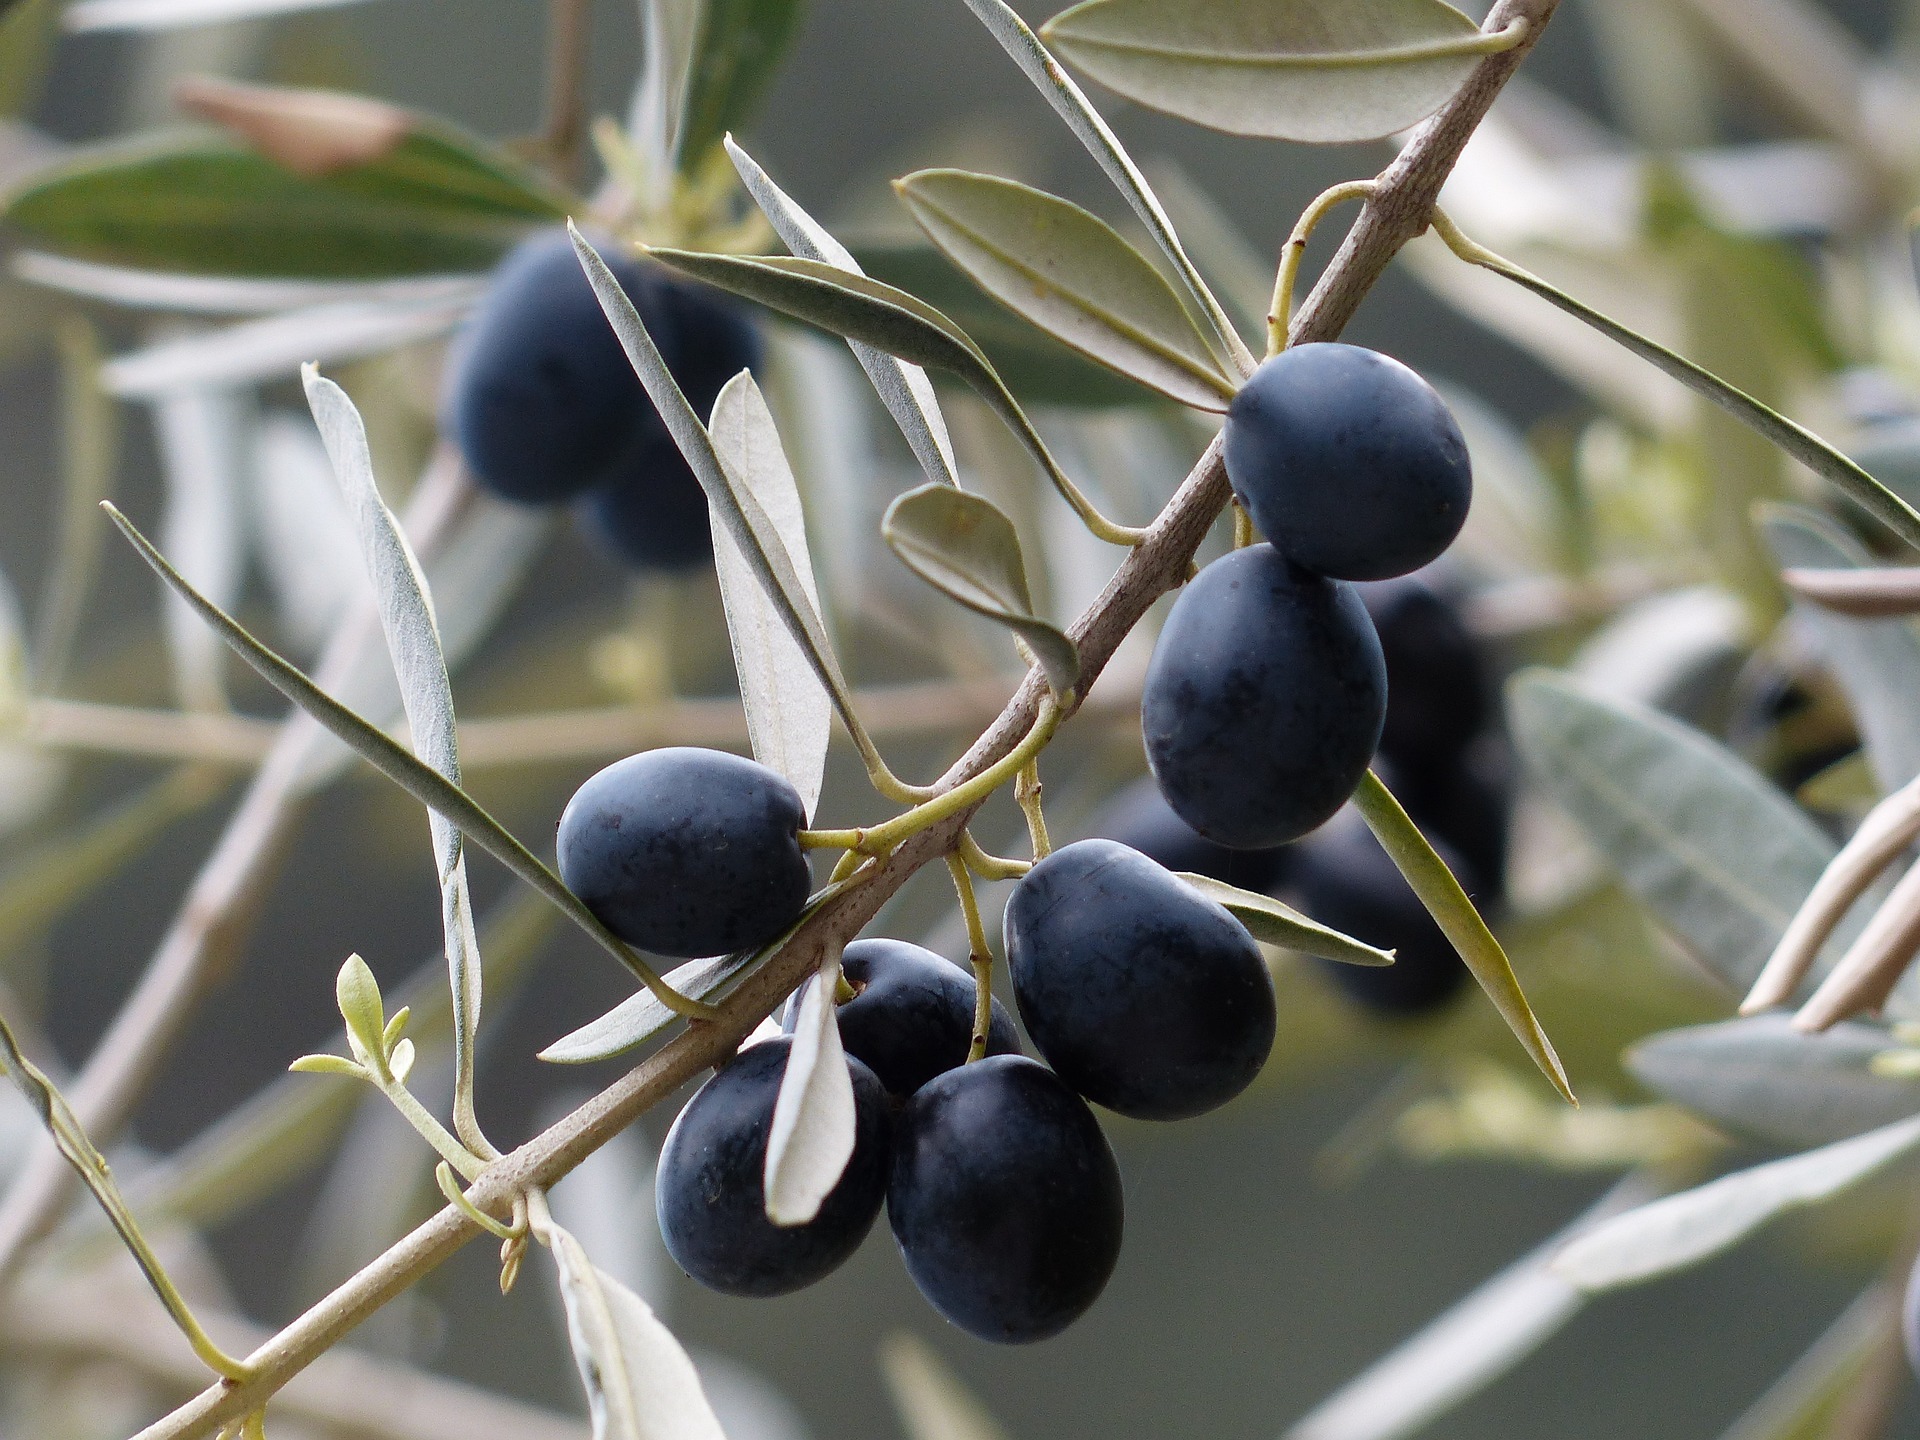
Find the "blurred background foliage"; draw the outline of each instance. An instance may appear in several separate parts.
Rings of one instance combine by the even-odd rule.
[[[985,1397],[1011,1437],[1270,1436],[1642,1165],[1682,1178],[1723,1162],[1719,1141],[1630,1078],[1621,1050],[1651,1032],[1728,1017],[1737,998],[1636,903],[1543,792],[1521,790],[1503,937],[1586,1107],[1559,1109],[1478,994],[1419,1024],[1366,1018],[1307,965],[1276,954],[1282,1034],[1265,1083],[1225,1112],[1177,1129],[1109,1121],[1127,1178],[1129,1245],[1109,1293],[1084,1323],[1038,1349],[994,1352],[932,1322],[877,1235],[844,1273],[794,1298],[748,1305],[696,1291],[657,1256],[643,1187],[664,1115],[559,1192],[590,1251],[652,1298],[702,1360],[736,1440],[900,1434],[876,1357],[886,1336],[912,1330]],[[461,277],[354,295],[293,290],[208,307],[113,304],[46,257],[50,221],[18,208],[0,297],[4,735],[0,753],[0,1010],[29,1023],[56,1074],[82,1062],[163,932],[278,705],[169,608],[91,508],[110,493],[205,586],[301,661],[311,661],[361,573],[295,389],[294,363],[315,343],[364,411],[395,503],[429,459],[443,342],[476,291]],[[1569,0],[1449,182],[1444,202],[1469,233],[1812,426],[1920,505],[1920,316],[1905,217],[1920,195],[1920,8],[1898,0]],[[1467,430],[1479,481],[1473,518],[1444,575],[1500,668],[1564,665],[1594,694],[1663,709],[1725,742],[1840,832],[1874,797],[1920,770],[1916,634],[1901,621],[1845,632],[1791,609],[1777,578],[1783,545],[1880,543],[1769,448],[1621,350],[1425,240],[1406,251],[1348,331],[1442,384]],[[433,877],[414,805],[359,771],[315,794],[216,991],[154,1083],[119,1166],[177,1235],[202,1291],[265,1325],[283,1322],[437,1204],[425,1153],[384,1108],[281,1073],[329,1033],[334,969],[358,950],[391,989],[438,944]],[[885,181],[911,168],[954,163],[1027,180],[1115,215],[1099,176],[959,3],[811,0],[745,143],[878,274],[944,304],[988,346],[1108,512],[1137,523],[1158,509],[1207,439],[1206,426],[1051,348],[921,249]],[[745,741],[712,577],[630,579],[567,527],[504,513],[437,569],[475,794],[532,842],[586,772],[639,743]],[[115,28],[109,1],[17,0],[0,27],[0,180],[17,185],[99,142],[178,125],[175,82],[200,73],[365,92],[507,142],[540,126],[546,14],[530,0],[388,0],[153,32]],[[1718,1437],[1838,1318],[1911,1226],[1911,1187],[1886,1182],[1693,1273],[1595,1302],[1503,1379],[1432,1422],[1432,1436]],[[892,718],[875,726],[901,774],[935,773],[999,707],[1012,672],[1001,636],[918,586],[878,543],[879,512],[918,472],[836,345],[775,329],[767,384],[801,473],[825,605],[850,674]],[[1377,170],[1386,149],[1276,146],[1202,132],[1106,98],[1100,102],[1153,175],[1199,263],[1253,334],[1292,218],[1323,186]],[[553,1071],[532,1054],[622,997],[621,979],[577,937],[549,930],[484,862],[475,887],[495,913],[480,1109],[506,1143],[615,1070]],[[370,1324],[357,1343],[562,1411],[578,1404],[544,1288],[501,1297],[478,1247]],[[173,1391],[76,1346],[28,1342],[26,1301],[0,1319],[10,1434],[126,1434]],[[1019,522],[1044,610],[1071,618],[1113,569],[974,401],[943,392],[965,470]],[[1142,766],[1132,695],[1152,639],[1137,638],[1045,761],[1055,835],[1074,836]],[[593,6],[589,112],[624,116],[641,45],[632,3]],[[882,928],[957,955],[965,943],[943,876],[925,875],[887,911]],[[836,749],[820,823],[856,824],[872,809],[858,764]],[[1879,658],[1880,710],[1839,662],[1852,644]],[[1757,528],[1757,502],[1817,506],[1853,540],[1782,511]],[[1019,816],[998,800],[981,839],[1012,844]],[[264,1112],[281,1135],[266,1149],[230,1139]],[[67,252],[125,261],[110,233]],[[1745,1440],[1843,1432],[1767,1427],[1762,1413]],[[293,335],[234,331],[296,312]]]

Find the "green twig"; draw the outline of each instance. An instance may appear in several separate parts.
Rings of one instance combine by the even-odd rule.
[[[970,961],[976,983],[976,998],[972,1032],[967,1063],[977,1062],[985,1057],[992,1023],[992,1004],[991,983],[993,956],[982,921],[970,873],[961,856],[956,851],[945,857],[958,896],[969,940]]]
[[[1283,249],[1268,317],[1268,356],[1276,355],[1288,347],[1293,305],[1293,295],[1299,267],[1312,234],[1326,214],[1341,203],[1370,196],[1375,188],[1375,180],[1344,182],[1325,190],[1303,211]],[[1236,516],[1236,545],[1240,543]]]

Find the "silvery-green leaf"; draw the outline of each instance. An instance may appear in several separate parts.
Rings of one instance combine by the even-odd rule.
[[[1146,166],[1168,212],[1199,270],[1221,288],[1226,302],[1240,322],[1257,331],[1265,326],[1273,285],[1273,263],[1257,250],[1227,211],[1187,170],[1169,156],[1158,156]]]
[[[1721,700],[1749,655],[1747,609],[1737,597],[1714,585],[1668,589],[1622,608],[1578,649],[1568,668],[1593,693],[1647,706],[1687,720]]]
[[[1551,1265],[1554,1271],[1587,1292],[1634,1284],[1700,1262],[1736,1244],[1766,1222],[1789,1210],[1821,1203],[1867,1179],[1920,1146],[1920,1116],[1814,1150],[1721,1177],[1709,1184],[1664,1198],[1600,1224],[1562,1249]]]
[[[166,491],[166,504],[161,529],[162,544],[178,558],[182,573],[217,604],[230,609],[237,599],[244,572],[244,559],[240,475],[250,418],[248,398],[232,390],[199,389],[167,394],[153,408]],[[178,699],[188,709],[218,709],[226,707],[221,647],[180,601],[169,597],[165,609],[166,633]]]
[[[1592,695],[1564,676],[1529,670],[1508,685],[1508,712],[1516,743],[1533,776],[1613,865],[1630,890],[1662,920],[1709,970],[1735,992],[1745,994],[1798,906],[1836,851],[1832,842],[1798,807],[1737,756],[1700,733],[1644,707]]]
[[[643,1126],[636,1124],[618,1132],[547,1192],[553,1214],[596,1259],[596,1268],[659,1310],[664,1309],[679,1273],[662,1246],[659,1227],[654,1218],[655,1146]],[[538,1124],[543,1130],[577,1108],[587,1095],[573,1091],[561,1095],[539,1115]]]
[[[1394,952],[1378,949],[1324,925],[1269,896],[1244,890],[1207,876],[1177,871],[1179,878],[1233,915],[1256,939],[1278,947],[1339,962],[1378,967],[1394,964]]]
[[[15,737],[27,714],[31,667],[18,599],[8,577],[0,571],[0,836],[17,830],[43,815],[58,797],[68,766],[56,755]]]
[[[643,64],[630,105],[628,130],[646,166],[647,194],[636,197],[648,213],[659,213],[670,203],[674,170],[673,159],[704,0],[639,0],[643,37]]]
[[[716,519],[713,523],[714,555],[754,757],[793,783],[811,817],[822,787],[833,716],[831,697],[729,529]],[[817,614],[819,605],[800,495],[771,412],[750,373],[743,371],[728,382],[716,399],[710,423],[712,445],[730,479],[753,494],[783,544],[810,608]]]
[[[1920,773],[1920,707],[1913,702],[1920,693],[1920,633],[1902,619],[1866,620],[1838,615],[1814,605],[1796,604],[1795,616],[1814,636],[1818,656],[1848,695],[1870,762],[1883,793],[1890,793]],[[1762,529],[1770,548],[1783,568],[1852,569],[1867,563],[1866,552],[1834,524],[1816,512],[1800,507],[1765,506],[1761,514]]]
[[[277,629],[307,654],[318,652],[352,601],[368,589],[353,528],[332,475],[327,455],[308,419],[277,410],[264,415],[254,434],[252,526],[254,550],[276,602]]]
[[[126,308],[224,316],[269,315],[301,308],[362,303],[424,306],[473,298],[485,289],[486,277],[455,274],[366,281],[282,279],[204,275],[110,265],[37,251],[24,251],[13,259],[13,271],[22,281]]]
[[[352,1047],[357,1053],[381,1058],[384,1054],[382,1040],[385,1024],[382,998],[377,981],[364,960],[354,953],[343,964],[336,978],[336,999]]]
[[[1875,425],[1848,451],[1851,459],[1878,478],[1910,505],[1920,505],[1920,417],[1908,417]]]
[[[675,140],[676,157],[682,170],[692,174],[729,131],[739,128],[750,118],[780,62],[796,30],[800,7],[798,0],[703,0],[682,98]]]
[[[1884,1027],[1849,1021],[1813,1035],[1796,1030],[1788,1014],[1770,1013],[1748,1018],[1657,1033],[1634,1044],[1623,1057],[1627,1069],[1650,1090],[1733,1132],[1781,1146],[1802,1147],[1843,1139],[1920,1113],[1920,1078],[1882,1077],[1869,1069],[1873,1058],[1895,1044]]]
[[[160,31],[268,17],[360,3],[360,0],[76,0],[63,11],[62,26],[70,32],[116,31]]]
[[[880,1352],[881,1367],[889,1392],[909,1440],[1008,1440],[1007,1434],[986,1408],[929,1346],[908,1332],[897,1332],[883,1342]]]
[[[1188,257],[1174,226],[1141,170],[1080,88],[1053,57],[1021,17],[1003,0],[967,0],[970,9],[1099,165],[1170,261],[1188,294],[1208,318],[1228,354],[1243,373],[1251,373],[1257,362]]]
[[[930,481],[958,485],[957,470],[948,430],[931,383],[922,368],[855,340],[849,345]],[[728,136],[724,144],[750,195],[794,255],[831,264],[855,274],[863,273],[853,254],[769,178],[753,159]]]
[[[1468,16],[1439,0],[1184,0],[1175,6],[1149,0],[1085,0],[1044,25],[1042,36],[1075,66],[1130,100],[1229,133],[1320,143],[1372,140],[1409,128],[1437,110],[1461,87],[1487,49],[1486,39]]]
[[[951,169],[919,171],[896,182],[896,191],[932,242],[996,300],[1079,352],[1179,402],[1204,410],[1223,411],[1237,387],[1177,294],[1156,269],[1105,222],[1075,204],[1017,182]]]
[[[456,727],[449,677],[433,603],[416,557],[398,521],[379,494],[364,424],[347,394],[309,363],[302,370],[306,393],[372,578],[381,624],[394,665],[416,755],[455,787],[460,785]],[[482,1004],[482,979],[461,830],[447,817],[430,811],[429,823],[442,899],[442,919],[454,1009],[456,1119],[463,1133],[472,1133],[473,1046]]]
[[[1398,1440],[1416,1433],[1500,1377],[1559,1331],[1587,1303],[1584,1294],[1549,1269],[1549,1263],[1566,1243],[1602,1219],[1648,1201],[1659,1189],[1637,1173],[1624,1179],[1559,1234],[1494,1276],[1316,1407],[1287,1431],[1282,1440]]]
[[[1861,1389],[1886,1362],[1889,1333],[1897,1326],[1898,1292],[1882,1280],[1860,1295],[1801,1358],[1722,1436],[1720,1440],[1834,1440],[1846,1432],[1838,1427],[1851,1414]]]
[[[558,1225],[547,1225],[543,1231],[556,1261],[572,1346],[587,1397],[594,1440],[726,1440],[693,1365],[678,1341],[639,1296],[594,1267],[577,1240]]]
[[[840,1037],[834,993],[841,972],[837,956],[832,956],[803,989],[791,1046],[770,1125],[765,1162],[765,1210],[776,1226],[796,1226],[813,1221],[826,1197],[838,1184],[855,1149],[857,1130],[856,1101]]]
[[[557,1064],[586,1064],[612,1058],[634,1049],[665,1031],[677,1017],[650,992],[643,989],[601,1016],[547,1046],[537,1058]],[[761,953],[741,952],[734,955],[690,961],[668,972],[665,978],[674,989],[693,998],[711,1001]]]
[[[913,572],[962,605],[1010,628],[1031,646],[1056,693],[1065,694],[1079,681],[1079,659],[1076,646],[1066,634],[1034,613],[1018,536],[1011,520],[986,498],[931,482],[897,498],[888,509],[881,525],[886,542]]]
[[[352,301],[318,306],[161,341],[115,359],[102,368],[102,383],[109,392],[126,399],[144,399],[202,387],[249,385],[293,376],[305,362],[326,364],[378,354],[450,333],[460,322],[476,297],[468,293],[414,304],[391,301]]]

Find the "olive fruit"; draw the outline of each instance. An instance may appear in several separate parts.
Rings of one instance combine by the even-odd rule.
[[[1232,400],[1223,432],[1223,457],[1232,486],[1261,532],[1287,557],[1320,574],[1351,580],[1377,580],[1410,573],[1440,556],[1465,522],[1471,497],[1471,469],[1464,439],[1446,404],[1426,381],[1397,360],[1364,348],[1332,342],[1293,346],[1264,361]]]
[[[560,817],[557,836],[559,872],[564,882],[613,933],[634,946],[670,957],[704,957],[754,948],[772,940],[797,919],[809,895],[810,871],[797,836],[806,818],[800,795],[779,773],[743,757],[701,748],[669,747],[630,756],[595,773],[575,792]]]
[[[1056,1075],[1027,1057],[995,1056],[939,1074],[914,1094],[897,1118],[887,1205],[890,1224],[911,1278],[938,1313],[980,1339],[1005,1343],[1029,1342],[1056,1334],[1086,1311],[1100,1294],[1116,1265],[1122,1237],[1123,1198],[1118,1166],[1093,1113]]]
[[[1089,840],[1068,845],[1039,862],[1017,885],[1004,912],[1005,945],[1018,1006],[1031,1041],[1064,1082],[1094,1103],[1140,1119],[1178,1119],[1203,1113],[1225,1103],[1250,1085],[1271,1052],[1276,1030],[1276,1004],[1271,975],[1257,943],[1231,914],[1141,854],[1113,841]]]
[[[1374,624],[1383,654],[1390,696],[1379,748],[1405,772],[1413,768],[1435,771],[1450,767],[1492,720],[1493,706],[1487,672],[1478,643],[1449,599],[1418,576],[1355,586]]]
[[[1184,588],[1164,623],[1146,677],[1141,709],[1146,754],[1161,791],[1175,812],[1204,837],[1227,847],[1253,849],[1287,843],[1319,826],[1349,798],[1375,752],[1387,704],[1387,680],[1379,641],[1354,587],[1301,570],[1268,545],[1252,545],[1215,560]]]
[[[683,1271],[707,1287],[730,1295],[759,1297],[789,1293],[823,1278],[858,1249],[878,1215],[888,1182],[890,1115],[883,1088],[869,1069],[849,1058],[856,1108],[856,1145],[845,1172],[811,1221],[792,1227],[775,1226],[765,1211],[764,1172],[773,1113],[793,1041],[781,1036],[749,1046],[701,1087],[676,1119],[661,1150],[656,1178],[656,1212],[666,1250]]]
[[[1232,850],[1208,840],[1172,810],[1151,776],[1145,776],[1122,789],[1103,806],[1087,827],[1090,837],[1109,839],[1133,848],[1168,870],[1202,875],[1250,891],[1271,893],[1285,883],[1290,853],[1285,847],[1259,850]]]

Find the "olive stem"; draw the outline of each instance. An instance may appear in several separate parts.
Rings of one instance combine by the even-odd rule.
[[[1029,831],[1035,862],[1043,860],[1053,851],[1042,805],[1042,783],[1039,777],[1036,757],[1021,768],[1015,781],[1015,797],[1026,819]]]
[[[985,1058],[992,1020],[991,980],[993,959],[991,948],[984,929],[970,872],[957,849],[944,857],[958,896],[968,935],[971,965],[974,973],[976,992],[973,1024],[967,1063],[973,1063]]]
[[[858,847],[865,832],[858,829],[803,829],[798,832],[798,842],[802,850],[823,849],[850,850]]]
[[[476,1179],[490,1161],[471,1152],[430,1113],[406,1087],[389,1073],[369,1065],[364,1067],[369,1079],[387,1098],[401,1115],[449,1165],[469,1181]]]
[[[1233,546],[1236,550],[1248,547],[1256,543],[1257,538],[1250,514],[1236,496],[1231,507],[1233,522]]]
[[[1021,878],[1031,870],[1033,862],[996,856],[985,851],[968,831],[962,834],[959,844],[959,854],[969,869],[978,878],[995,881]]]
[[[866,831],[858,850],[869,855],[884,855],[906,839],[951,816],[976,806],[1031,762],[1050,741],[1063,717],[1060,704],[1049,692],[1029,732],[1014,750],[973,778],[939,794],[906,813]]]
[[[1303,211],[1283,249],[1268,317],[1268,357],[1275,355],[1288,347],[1296,278],[1306,248],[1320,221],[1338,204],[1371,196],[1377,184],[1375,180],[1342,182],[1324,191]]]

